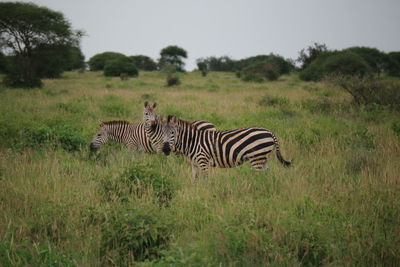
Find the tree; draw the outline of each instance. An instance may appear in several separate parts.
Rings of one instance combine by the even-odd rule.
[[[149,71],[153,71],[157,70],[157,65],[155,61],[149,57],[148,56],[140,55],[134,55],[136,56],[131,56],[129,57],[135,66],[140,70]]]
[[[387,71],[390,76],[393,76],[400,77],[400,52],[389,52],[387,56],[388,60],[386,61],[388,61],[386,65]]]
[[[185,64],[183,61],[184,58],[187,58],[187,53],[184,49],[177,46],[169,46],[164,48],[160,51],[160,55],[161,57],[159,60],[159,65],[161,69],[168,65],[171,65],[175,67],[177,71],[182,72],[184,72],[184,68],[183,68]]]
[[[108,60],[105,65],[104,70],[104,75],[107,76],[117,76],[121,77],[121,75],[125,76],[125,75],[134,77],[138,76],[138,71],[134,64],[130,61],[126,59],[122,58],[117,58],[119,59]]]
[[[112,60],[116,60],[120,59],[129,60],[128,57],[123,54],[116,52],[105,52],[94,55],[90,58],[88,62],[89,68],[92,71],[103,71],[107,61]]]
[[[41,85],[40,77],[42,78],[39,70],[40,62],[44,59],[40,57],[43,56],[48,60],[46,53],[35,53],[43,46],[73,47],[78,47],[80,38],[84,35],[82,31],[74,31],[71,26],[62,13],[53,11],[45,7],[40,7],[32,3],[10,2],[0,3],[0,49],[6,55],[11,56],[7,69],[7,74],[4,80],[8,86],[36,87]]]
[[[356,54],[362,57],[368,64],[371,68],[374,73],[378,73],[379,74],[383,71],[384,71],[386,60],[387,55],[384,53],[375,48],[365,47],[351,47],[344,50],[342,51],[348,51]]]
[[[301,70],[303,70],[307,67],[321,54],[328,51],[327,46],[324,44],[314,43],[314,45],[312,46],[308,46],[307,50],[303,49],[299,52],[299,56],[297,60],[301,65]]]

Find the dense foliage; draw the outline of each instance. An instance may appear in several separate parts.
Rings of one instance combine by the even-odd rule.
[[[137,69],[145,71],[153,71],[157,70],[157,64],[154,60],[147,56],[141,55],[136,55],[134,56],[129,56],[129,57]]]
[[[308,81],[317,81],[331,75],[355,75],[364,76],[373,72],[369,64],[360,56],[352,52],[346,51],[334,51],[332,52],[327,52],[323,53],[300,73],[300,79]]]
[[[104,52],[95,55],[90,58],[88,62],[89,68],[92,71],[103,71],[108,60],[125,60],[128,58],[123,54],[115,52]]]
[[[112,60],[107,60],[104,67],[104,75],[107,76],[118,76],[125,75],[135,77],[137,77],[139,73],[135,65],[127,58],[124,58],[120,57],[122,58],[110,59]]]
[[[36,87],[41,85],[41,78],[46,77],[58,77],[62,71],[70,68],[69,61],[72,57],[68,52],[73,48],[79,49],[79,40],[83,32],[73,30],[71,26],[62,13],[56,12],[44,7],[40,7],[32,3],[10,2],[0,3],[0,38],[1,42],[0,47],[3,52],[11,58],[7,61],[5,82],[7,86],[18,87]]]
[[[202,71],[204,70],[209,71],[219,71],[232,72],[236,70],[236,61],[227,56],[223,56],[221,57],[210,57],[197,59],[197,65],[199,70]]]
[[[176,46],[169,46],[164,48],[160,51],[160,54],[159,65],[161,69],[164,69],[166,66],[171,65],[175,67],[176,71],[183,72],[185,63],[182,60],[187,58],[187,52],[183,48]]]

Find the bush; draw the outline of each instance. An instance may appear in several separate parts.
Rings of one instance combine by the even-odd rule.
[[[104,75],[107,76],[111,76],[120,77],[121,75],[122,74],[134,77],[138,77],[138,71],[134,64],[125,58],[120,58],[118,59],[108,60],[105,65],[104,68]]]
[[[266,79],[270,81],[272,81],[277,80],[280,75],[279,69],[278,65],[272,62],[264,61],[266,62],[257,62],[245,68],[242,72],[242,80],[247,81],[263,82]]]
[[[259,101],[259,105],[264,106],[284,106],[289,105],[289,99],[285,97],[275,96],[266,95]]]
[[[126,202],[133,198],[141,198],[151,193],[160,205],[167,205],[172,198],[177,188],[177,184],[173,180],[154,171],[154,166],[138,164],[134,164],[124,170],[124,172],[118,177],[114,178],[108,178],[102,182],[103,186],[104,195],[107,200]]]
[[[86,141],[84,137],[77,131],[76,127],[69,125],[64,125],[52,128],[45,125],[34,128],[28,128],[23,131],[21,136],[22,142],[22,147],[34,147],[36,148],[45,145],[49,145],[55,147],[60,147],[65,150],[71,152],[80,150],[80,146],[81,147],[86,145]]]
[[[375,48],[365,47],[352,47],[344,50],[342,51],[347,51],[358,55],[364,59],[366,63],[370,66],[372,72],[377,73],[381,73],[384,69],[384,67],[386,59],[386,55],[382,52]]]
[[[354,53],[350,52],[344,52],[328,57],[324,63],[323,67],[325,74],[332,74],[353,75],[364,76],[367,74],[371,73],[371,69],[367,62],[360,56]]]
[[[141,55],[137,55],[135,56],[131,56],[129,57],[132,62],[137,68],[137,69],[147,71],[153,71],[157,70],[157,65],[155,61],[149,57],[147,56]]]
[[[400,110],[400,83],[397,81],[370,77],[348,76],[340,76],[332,76],[328,78],[329,81],[337,85],[341,88],[348,92],[353,98],[354,102],[357,104],[386,106],[392,109],[396,110]]]
[[[104,70],[104,68],[106,64],[106,62],[110,60],[126,59],[130,60],[124,54],[113,52],[102,52],[104,53],[97,54],[90,58],[88,62],[89,67],[91,71],[97,71]]]
[[[100,254],[103,259],[103,264],[111,264],[119,266],[127,266],[135,262],[147,260],[152,260],[161,256],[161,252],[167,248],[169,244],[174,226],[173,218],[166,213],[153,205],[136,203],[135,205],[117,206],[113,206],[105,210],[100,216],[101,237]]]
[[[371,73],[371,68],[364,59],[360,56],[351,52],[343,52],[335,51],[333,52],[327,52],[323,53],[309,65],[300,73],[300,79],[307,81],[317,81],[321,80],[325,77],[331,75],[355,75],[364,76]]]
[[[386,68],[389,75],[391,76],[400,77],[400,52],[392,52],[388,54],[388,60]]]
[[[178,85],[181,83],[180,80],[179,76],[175,73],[168,73],[167,76],[167,85],[168,87]]]
[[[319,55],[328,51],[327,46],[324,44],[314,43],[313,47],[312,45],[307,47],[307,52],[304,48],[299,52],[299,56],[297,60],[301,65],[301,69],[303,70],[309,66],[313,61],[319,57]]]

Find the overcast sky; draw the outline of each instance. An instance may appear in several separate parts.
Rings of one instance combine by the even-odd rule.
[[[195,60],[201,57],[226,55],[235,59],[239,59],[260,54],[274,53],[289,58],[296,59],[300,50],[316,42],[326,44],[329,49],[340,49],[352,46],[365,46],[374,47],[386,52],[393,51],[400,51],[400,0],[279,0],[200,0],[196,1],[184,0],[92,0],[33,0],[29,1],[63,13],[75,29],[83,29],[88,34],[82,39],[81,48],[87,59],[96,54],[107,51],[120,52],[129,55],[143,54],[157,60],[161,49],[169,45],[178,45],[187,51],[186,69],[191,70],[196,67]]]

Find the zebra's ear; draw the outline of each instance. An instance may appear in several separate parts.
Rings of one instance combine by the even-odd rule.
[[[104,122],[101,120],[99,120],[99,125],[100,127],[104,126]]]
[[[153,110],[157,105],[157,103],[155,101],[153,104]]]
[[[148,101],[145,101],[144,104],[145,109],[148,105]]]

